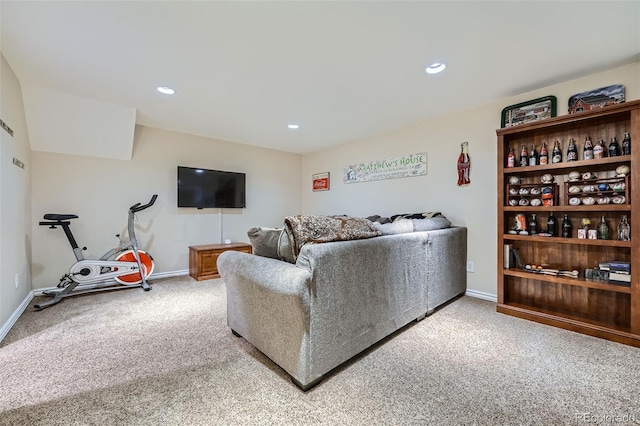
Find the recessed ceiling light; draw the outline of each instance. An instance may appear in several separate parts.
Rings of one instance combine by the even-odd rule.
[[[446,67],[447,66],[443,63],[434,63],[427,67],[425,71],[429,74],[436,74],[442,72]]]
[[[176,93],[177,92],[173,89],[169,87],[165,86],[159,86],[158,88],[157,86],[157,91],[163,94],[172,95]]]
[[[288,127],[290,129],[298,129],[299,127],[299,125],[297,124],[288,124],[287,128]]]

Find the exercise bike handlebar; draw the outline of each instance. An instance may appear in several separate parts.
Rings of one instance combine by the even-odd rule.
[[[131,206],[129,210],[134,213],[141,211],[150,207],[154,204],[157,198],[157,194],[154,194],[151,199],[150,202],[144,205],[140,205],[140,203],[137,203]]]

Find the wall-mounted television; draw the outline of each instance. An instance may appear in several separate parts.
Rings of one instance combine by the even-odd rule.
[[[246,208],[246,175],[242,173],[178,166],[177,171],[177,207],[210,208]]]

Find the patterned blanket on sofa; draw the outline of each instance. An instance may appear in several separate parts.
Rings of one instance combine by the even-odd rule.
[[[294,256],[296,259],[302,246],[307,243],[321,243],[334,241],[338,241],[362,239],[374,237],[382,234],[374,228],[372,222],[367,219],[344,216],[325,216],[303,215],[298,215],[294,216],[287,216],[284,220],[284,231],[287,235],[291,244]]]

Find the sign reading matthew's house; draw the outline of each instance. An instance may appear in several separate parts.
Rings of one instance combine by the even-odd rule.
[[[427,153],[424,152],[397,157],[395,157],[347,166],[344,169],[344,175],[343,179],[344,183],[350,183],[372,181],[376,180],[400,178],[418,176],[427,174]]]

